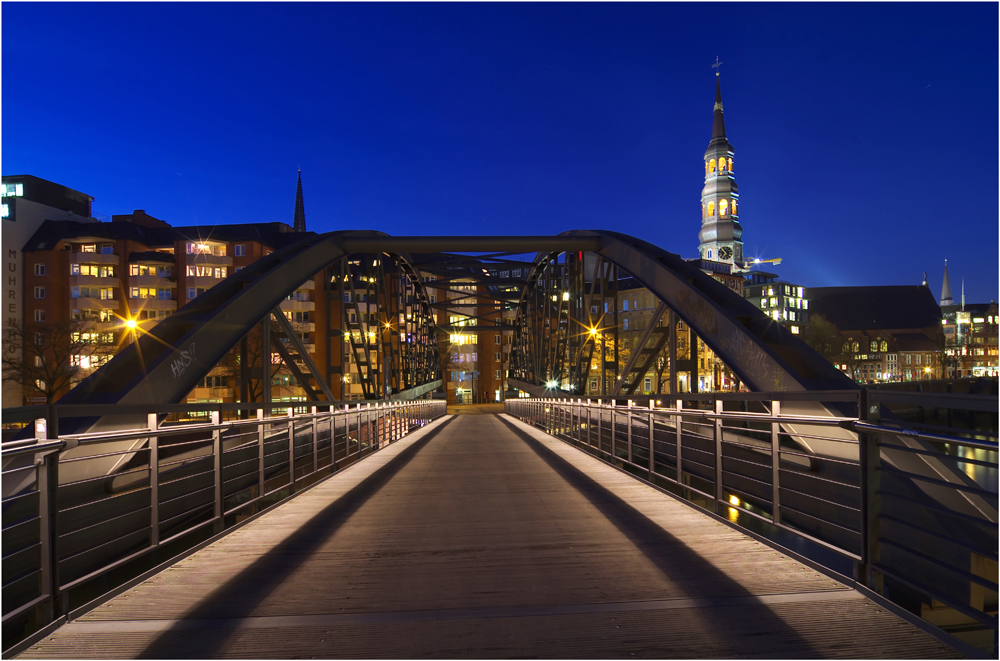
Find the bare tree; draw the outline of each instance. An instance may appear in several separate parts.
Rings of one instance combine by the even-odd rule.
[[[835,362],[842,354],[842,342],[839,329],[831,322],[821,315],[813,315],[804,329],[804,341],[818,353],[831,362]]]
[[[272,380],[284,371],[289,371],[285,367],[283,361],[274,362],[275,351],[265,358],[263,347],[263,339],[260,324],[255,324],[246,335],[246,355],[247,387],[248,403],[262,401],[264,388],[262,377],[265,359],[270,366],[267,377]],[[238,383],[243,374],[241,367],[241,342],[235,345],[222,359],[219,364],[220,374]],[[278,342],[281,329],[277,322],[269,316],[271,343]],[[236,389],[240,393],[240,388],[238,384]]]
[[[22,323],[18,321],[10,322],[5,326],[5,347],[2,361],[3,381],[18,383],[29,396],[44,396],[46,403],[52,403],[96,367],[105,362],[115,353],[116,348],[114,332],[108,331],[92,330],[88,322],[73,320]]]

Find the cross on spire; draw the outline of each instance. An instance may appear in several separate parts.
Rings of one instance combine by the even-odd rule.
[[[722,62],[719,61],[719,57],[717,56],[716,58],[716,62],[710,66],[716,70],[716,75],[719,76],[719,67],[721,66]]]

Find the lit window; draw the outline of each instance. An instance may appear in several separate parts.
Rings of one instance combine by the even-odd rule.
[[[726,161],[724,158],[719,160],[719,171],[722,172],[725,170],[726,166]]]
[[[708,217],[712,217],[715,213],[715,206],[714,202],[710,201],[708,204],[708,214],[707,212]]]
[[[10,213],[9,206],[7,203],[3,203],[0,207],[0,217],[5,218],[10,218]]]
[[[727,199],[722,199],[719,203],[719,216],[725,216],[727,212],[728,204]]]
[[[735,199],[731,200],[731,215],[737,215],[737,201],[738,200]]]
[[[96,245],[92,244],[87,244],[85,245],[81,245],[80,252],[89,253],[96,253]]]
[[[0,185],[0,194],[3,197],[19,197],[23,196],[23,183],[13,183],[9,184],[4,184]]]
[[[799,334],[800,330],[799,326],[792,325],[790,328],[792,334]]]
[[[728,166],[727,168],[731,173],[733,169],[733,163],[732,158],[728,158]],[[735,204],[734,206],[734,214],[735,212]]]
[[[709,165],[709,173],[714,173],[716,170],[716,162],[714,158],[710,160]]]

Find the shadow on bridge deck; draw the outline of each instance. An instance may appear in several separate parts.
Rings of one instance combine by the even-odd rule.
[[[507,658],[528,656],[566,658],[826,658],[958,658],[953,650],[836,581],[509,417],[460,415],[436,423],[351,467],[60,629],[22,654],[22,658],[364,658]]]

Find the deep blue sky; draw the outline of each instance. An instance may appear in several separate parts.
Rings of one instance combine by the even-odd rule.
[[[720,57],[728,137],[733,145],[746,252],[786,260],[777,270],[783,278],[808,286],[919,283],[925,270],[937,297],[946,257],[956,299],[963,278],[970,303],[998,299],[998,7],[997,3],[675,4],[246,4],[2,3],[2,173],[34,174],[95,196],[94,211],[110,215],[142,209],[175,225],[293,220],[296,168],[302,168],[308,229],[377,229],[393,234],[554,234],[571,229],[607,228],[630,233],[689,258],[697,253],[704,151],[710,138],[716,56]]]

